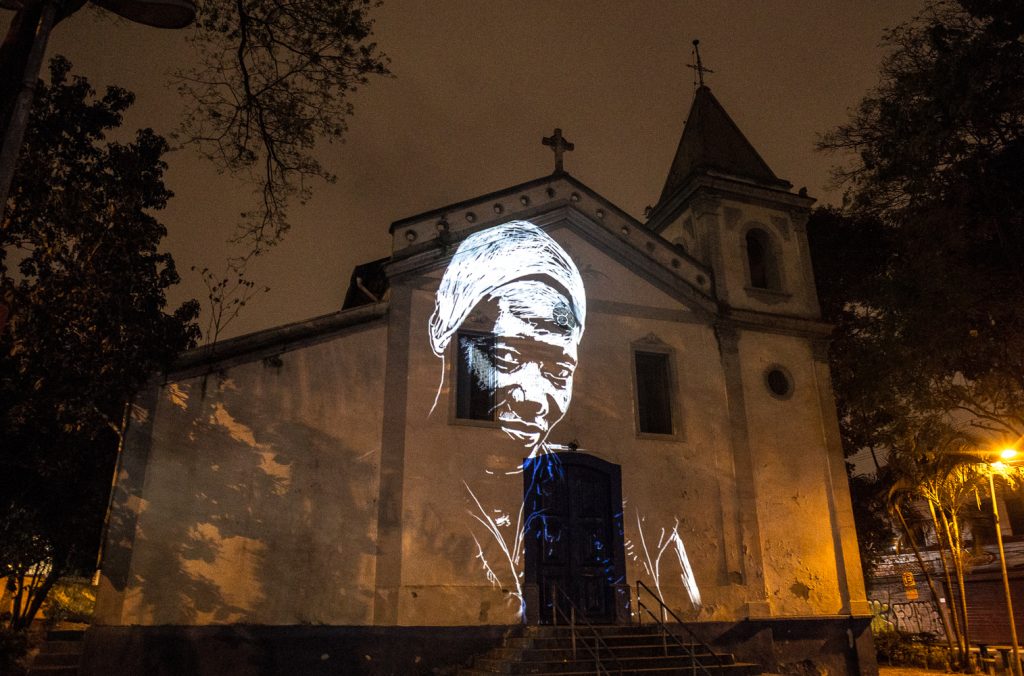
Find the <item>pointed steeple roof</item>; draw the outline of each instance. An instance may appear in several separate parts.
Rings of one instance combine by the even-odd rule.
[[[699,86],[697,90],[669,173],[658,204],[669,198],[696,172],[711,170],[775,187],[790,188],[791,184],[775,175],[706,86]]]

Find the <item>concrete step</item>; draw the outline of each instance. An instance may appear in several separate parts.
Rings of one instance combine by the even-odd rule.
[[[602,633],[598,634],[608,647],[647,645],[656,643],[660,645],[662,640],[660,634],[648,633],[633,634],[621,631],[617,633]],[[570,640],[570,635],[567,631],[564,635],[553,636],[545,635],[526,635],[514,639],[518,645],[529,647],[548,647],[560,645]],[[687,641],[681,637],[677,637],[688,649],[703,653],[707,651],[701,646]],[[581,630],[578,635],[590,638],[594,635],[586,630]],[[671,639],[667,639],[670,644],[675,643]]]
[[[63,654],[68,653],[81,654],[84,645],[83,641],[65,640],[46,640],[41,647],[41,653],[54,654]]]
[[[524,643],[509,639],[505,646],[492,650],[489,656],[513,660],[556,661],[571,658],[572,652],[571,641],[567,640],[556,644],[541,646],[529,645],[529,638]],[[599,650],[604,654],[609,652],[617,657],[667,656],[691,658],[690,646],[685,648],[670,641],[665,644],[659,643],[647,643],[631,645],[608,646],[607,650],[602,645]],[[702,664],[730,665],[734,662],[731,654],[712,655],[700,646],[695,646],[694,657]],[[585,638],[577,641],[577,654],[586,653],[588,645],[593,650],[597,649],[592,638]]]
[[[27,671],[27,676],[78,676],[78,665],[73,666],[33,666]]]
[[[83,648],[84,631],[78,630],[52,630],[47,633],[47,639],[41,647],[28,671],[28,676],[77,676]]]
[[[33,667],[40,666],[77,666],[81,658],[81,653],[66,652],[64,653],[57,653],[47,652],[44,650],[37,654],[33,662]]]
[[[590,625],[578,624],[575,631],[595,632],[603,636],[626,635],[631,636],[656,635],[660,633],[655,625]],[[568,636],[573,633],[573,629],[567,625],[552,626],[548,625],[531,625],[523,628],[523,635],[534,637],[557,637]]]
[[[572,651],[573,628],[566,626],[529,626],[504,640],[503,645],[475,658],[471,668],[458,672],[463,676],[481,676],[485,674],[527,674],[533,676],[577,676],[597,674],[597,666],[591,652],[599,653],[602,668],[610,674],[617,674],[666,676],[672,674],[687,676],[751,676],[762,672],[758,665],[736,662],[732,654],[718,654],[701,645],[684,641],[685,630],[673,626],[677,640],[662,635],[659,628],[653,625],[641,626],[604,625],[591,627],[576,626],[576,654]]]
[[[664,676],[706,676],[705,671],[699,669],[695,672],[688,668],[682,669],[678,667],[652,667],[620,670],[612,665],[604,664],[607,673],[617,676],[620,672],[623,676],[641,676],[645,675]],[[492,676],[496,673],[524,673],[533,676],[594,676],[597,672],[593,664],[582,666],[576,671],[532,672],[502,672],[488,671],[477,668],[464,669],[459,672],[459,676]],[[712,676],[753,676],[763,673],[759,665],[743,663],[737,663],[724,667],[708,667],[706,672]]]
[[[51,640],[64,641],[83,641],[85,630],[67,629],[61,630],[51,630],[47,632],[47,641]]]
[[[490,673],[519,674],[559,674],[593,670],[595,660],[585,652],[577,653],[576,659],[552,661],[522,660],[518,661],[489,658],[476,658],[472,667]],[[688,657],[643,656],[616,659],[602,654],[601,662],[609,672],[617,672],[618,670],[643,673],[648,671],[671,670],[677,673],[703,673],[704,668],[711,673],[719,674],[730,673],[728,669],[734,665],[723,667],[715,665],[694,666]]]

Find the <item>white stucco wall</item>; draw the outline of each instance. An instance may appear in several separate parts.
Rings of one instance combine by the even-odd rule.
[[[170,381],[158,391],[155,410],[140,412],[136,427],[152,423],[151,439],[132,437],[125,454],[148,453],[143,493],[133,537],[128,583],[121,593],[107,588],[96,619],[99,624],[364,624],[372,619],[384,346],[387,326],[380,321],[322,342],[279,354],[280,365],[254,360],[203,376]]]
[[[125,456],[142,493],[119,508],[137,517],[121,548],[128,556],[125,581],[102,592],[97,618],[99,624],[370,624],[429,625],[510,624],[519,621],[516,578],[523,565],[523,543],[516,538],[523,494],[522,449],[511,446],[496,424],[455,421],[450,357],[443,368],[427,340],[427,326],[442,268],[400,278],[391,298],[408,298],[407,316],[395,314],[280,353],[280,362],[255,358],[206,375],[172,380],[158,390],[154,405],[133,428]],[[585,282],[589,309],[569,411],[550,436],[552,443],[578,443],[581,450],[621,466],[627,581],[659,586],[666,602],[684,619],[736,620],[757,609],[773,615],[834,615],[844,607],[830,514],[826,427],[809,339],[747,328],[739,330],[738,351],[724,353],[712,321],[632,270],[612,253],[564,225],[549,232],[571,254]],[[647,344],[672,354],[674,435],[639,435],[636,430],[632,351]],[[660,547],[676,528],[685,547],[704,603],[699,611],[684,588],[674,550]],[[763,373],[770,364],[781,364],[794,377],[794,396],[783,400],[769,395]]]
[[[744,396],[748,413],[751,454],[757,473],[757,506],[761,527],[766,585],[773,614],[795,616],[839,614],[843,605],[839,585],[829,503],[829,469],[812,352],[806,340],[788,336],[743,332],[740,341],[740,356],[744,374]],[[765,372],[780,365],[790,375],[793,389],[790,397],[783,399],[773,396],[765,382]]]

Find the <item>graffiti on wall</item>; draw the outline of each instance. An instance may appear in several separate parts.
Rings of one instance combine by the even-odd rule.
[[[928,633],[939,635],[943,633],[941,618],[933,603],[929,601],[914,601],[887,603],[877,600],[871,600],[870,603],[874,617],[872,623],[875,630],[886,627],[909,633]]]

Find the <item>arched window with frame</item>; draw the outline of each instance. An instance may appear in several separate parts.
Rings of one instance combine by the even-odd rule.
[[[752,228],[746,232],[745,245],[749,283],[752,288],[781,291],[780,277],[773,243],[769,234],[760,228]]]

